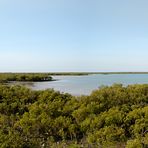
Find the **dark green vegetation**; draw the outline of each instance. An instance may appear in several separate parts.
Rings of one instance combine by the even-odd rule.
[[[84,75],[97,74],[148,74],[148,72],[57,72],[53,73],[54,72],[50,73],[47,74],[51,75],[65,75],[78,76],[84,76],[82,75],[86,76]]]
[[[55,75],[58,76],[58,75],[60,76],[64,75],[62,76],[83,76],[93,74],[148,74],[148,72],[54,72],[50,73],[0,73],[0,83],[6,83],[16,81],[21,81],[26,82],[24,81],[31,82],[38,82],[47,81],[51,81],[53,80],[51,76]]]
[[[62,76],[83,76],[91,74],[92,74],[94,73],[81,72],[56,72],[54,73],[53,71],[52,73],[48,73],[49,75]]]
[[[75,148],[86,147],[93,148],[97,147],[106,148],[120,148],[124,147],[129,148],[148,148],[148,85],[133,85],[125,87],[121,85],[116,84],[110,87],[103,87],[95,91],[89,96],[74,97],[68,94],[62,94],[53,90],[37,91],[33,91],[27,88],[20,86],[12,86],[0,85],[0,148],[34,148],[49,147],[58,148],[62,147]]]
[[[51,81],[52,79],[51,75],[50,77],[49,74],[45,73],[0,73],[0,83],[7,83],[13,81],[26,81],[30,82],[45,81]]]

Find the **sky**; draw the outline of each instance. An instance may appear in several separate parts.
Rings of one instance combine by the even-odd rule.
[[[0,0],[0,72],[91,72],[124,71],[148,71],[148,0],[12,0]]]

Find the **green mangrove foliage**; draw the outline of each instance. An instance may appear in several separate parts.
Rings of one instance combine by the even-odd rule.
[[[53,75],[63,75],[61,76],[65,75],[68,76],[66,75],[71,76],[84,76],[82,75],[86,76],[84,75],[98,74],[105,74],[103,75],[112,74],[148,74],[148,72],[49,72],[51,73],[47,73],[52,76]]]
[[[51,81],[52,79],[51,75],[50,77],[49,74],[45,73],[0,73],[0,82],[7,83],[13,81],[29,81],[33,82],[40,81]]]
[[[98,90],[92,92],[90,96],[75,97],[68,94],[64,94],[50,89],[43,91],[34,91],[21,86],[12,86],[0,85],[0,148],[8,148],[10,147],[15,148],[38,148],[42,147],[46,148],[51,147],[63,147],[78,148],[82,147],[97,148],[99,147],[104,148],[108,147],[123,148],[148,148],[148,85],[132,85],[125,87],[116,84],[110,87],[103,87]]]

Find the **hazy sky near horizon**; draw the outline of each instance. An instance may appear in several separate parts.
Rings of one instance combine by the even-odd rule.
[[[148,0],[12,0],[0,0],[0,72],[32,72],[63,71],[148,71]]]

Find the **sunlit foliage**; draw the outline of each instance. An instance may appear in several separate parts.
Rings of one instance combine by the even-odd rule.
[[[91,96],[84,96],[76,97],[69,94],[64,94],[50,89],[43,91],[34,91],[21,86],[9,86],[0,84],[0,148],[15,147],[33,148],[48,147],[69,147],[73,148],[88,147],[96,148],[100,147],[107,148],[105,147],[134,148],[148,148],[148,85],[132,85],[125,87],[119,84],[116,84],[110,87],[102,87],[98,90],[92,92]]]

